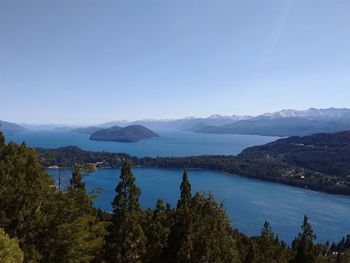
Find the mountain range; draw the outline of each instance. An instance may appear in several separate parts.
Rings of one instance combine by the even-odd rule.
[[[43,130],[68,131],[90,134],[100,129],[116,126],[124,127],[132,125],[141,125],[149,129],[158,131],[165,130],[179,130],[190,131],[198,133],[233,134],[244,134],[274,136],[289,136],[298,135],[300,136],[323,132],[336,132],[350,129],[350,109],[344,108],[333,108],[321,109],[311,108],[307,110],[296,110],[288,109],[276,112],[262,114],[257,116],[237,115],[225,116],[216,114],[211,116],[202,118],[198,117],[189,117],[178,119],[148,119],[133,121],[122,120],[118,121],[111,121],[91,126],[80,127],[76,125],[56,125],[52,124],[48,125],[44,124],[40,125],[20,124],[24,127],[9,126],[7,121],[7,132],[14,133],[25,129],[34,130]]]
[[[308,110],[303,111],[291,110],[285,110],[277,112],[264,114],[244,120],[240,120],[233,123],[218,126],[206,125],[192,129],[192,131],[199,133],[230,134],[245,134],[271,136],[303,136],[318,133],[328,132],[328,133],[341,131],[350,129],[350,109],[338,109],[334,108],[324,109],[317,109],[311,108]]]
[[[22,132],[27,130],[27,129],[15,123],[4,121],[0,120],[0,131],[1,131],[6,135],[13,135],[18,132]]]

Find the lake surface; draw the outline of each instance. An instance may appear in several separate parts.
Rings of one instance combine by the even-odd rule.
[[[249,135],[229,135],[211,134],[198,134],[190,132],[178,131],[156,131],[161,136],[154,138],[134,143],[127,143],[100,141],[93,141],[89,140],[89,135],[70,132],[44,131],[28,131],[15,134],[14,136],[7,136],[5,140],[20,143],[25,141],[28,146],[33,147],[55,148],[64,146],[73,145],[77,146],[85,150],[98,151],[121,152],[141,157],[146,156],[154,157],[159,156],[178,156],[201,155],[207,154],[212,155],[216,154],[235,155],[239,153],[244,149],[251,146],[264,144],[278,139],[278,137],[272,137]]]
[[[350,233],[350,198],[348,197],[327,194],[279,184],[245,178],[211,170],[191,169],[188,174],[192,185],[192,192],[213,192],[218,201],[223,201],[227,212],[234,226],[244,233],[250,235],[255,235],[259,233],[265,220],[270,222],[273,230],[283,240],[290,243],[300,230],[304,214],[308,215],[313,228],[318,237],[318,241],[338,241],[345,235]],[[179,189],[182,177],[182,171],[178,169],[134,168],[133,172],[136,178],[136,182],[142,192],[140,201],[143,208],[154,207],[157,199],[161,198],[165,201],[175,206],[179,197]],[[96,206],[111,212],[111,203],[116,194],[114,190],[119,180],[120,169],[100,169],[85,178],[88,190],[100,187],[104,190],[94,202]],[[66,182],[70,175],[70,171],[65,171]],[[57,174],[57,170],[48,170],[53,174]]]
[[[202,170],[190,170],[189,175],[192,184],[193,192],[198,191],[205,192],[212,191],[219,201],[224,201],[225,207],[233,225],[243,232],[249,235],[255,235],[259,233],[266,219],[270,222],[273,230],[278,233],[279,237],[289,243],[299,231],[304,214],[308,215],[319,241],[338,241],[345,235],[350,233],[350,198],[311,191],[304,189],[230,175],[216,171]],[[237,154],[247,147],[267,143],[279,138],[272,137],[241,135],[199,134],[189,132],[171,131],[159,131],[160,137],[135,143],[126,143],[95,141],[90,141],[88,135],[69,132],[47,131],[29,131],[6,137],[6,141],[13,141],[17,143],[26,142],[28,146],[35,147],[54,148],[71,145],[77,146],[85,150],[98,151],[123,152],[138,156],[182,156],[212,154]],[[140,201],[144,208],[154,207],[157,199],[161,198],[175,206],[179,195],[179,187],[182,176],[182,170],[170,169],[134,168],[134,173],[142,193]],[[109,211],[115,194],[114,190],[119,178],[120,171],[116,169],[102,169],[95,172],[85,178],[88,190],[100,187],[104,190],[95,201],[95,205]],[[65,176],[67,181],[71,173],[67,170]],[[58,170],[49,170],[54,175]]]

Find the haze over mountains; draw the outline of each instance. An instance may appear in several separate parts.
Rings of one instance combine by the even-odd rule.
[[[244,134],[274,136],[282,136],[305,135],[322,132],[334,132],[346,130],[350,130],[350,109],[344,108],[337,108],[319,109],[311,108],[307,110],[295,110],[289,109],[271,113],[267,113],[256,116],[246,116],[235,115],[229,116],[213,115],[206,118],[190,117],[179,119],[160,119],[162,120],[150,119],[131,121],[124,120],[118,121],[112,121],[92,126],[78,127],[76,124],[75,127],[64,125],[31,125],[25,124],[21,126],[13,126],[13,129],[9,128],[8,121],[6,125],[6,133],[13,133],[25,130],[25,128],[32,130],[44,130],[69,131],[90,134],[104,128],[109,128],[113,126],[117,126],[124,127],[132,125],[141,125],[152,130],[177,130],[192,131],[198,133],[233,134]]]

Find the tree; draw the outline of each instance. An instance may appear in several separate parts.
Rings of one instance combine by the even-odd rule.
[[[302,232],[298,234],[296,238],[292,243],[292,248],[294,252],[294,257],[292,261],[292,262],[297,263],[312,263],[316,261],[317,254],[316,253],[313,242],[316,238],[316,236],[313,232],[312,228],[308,221],[308,218],[305,214],[303,224],[301,227]]]
[[[22,250],[19,247],[18,241],[16,239],[12,239],[6,234],[2,228],[0,228],[0,262],[5,263],[19,263],[23,262],[23,258],[24,258]]]
[[[175,214],[175,222],[172,228],[169,236],[168,247],[166,250],[166,258],[168,262],[240,262],[235,242],[229,220],[224,210],[222,204],[218,204],[212,194],[204,195],[197,193],[192,197],[191,190],[191,185],[188,179],[187,173],[185,170],[180,188],[180,197]]]
[[[270,225],[266,220],[262,229],[260,236],[250,238],[250,242],[247,256],[246,258],[246,262],[253,263],[283,263],[289,262],[290,259],[288,251],[285,244],[278,239],[273,233],[271,229]]]
[[[82,263],[88,263],[95,259],[100,253],[103,247],[106,231],[105,229],[106,223],[97,221],[95,216],[88,215],[84,215],[71,222],[62,224],[57,229],[57,235],[55,238],[56,242],[48,258],[48,262]]]
[[[112,202],[113,210],[112,223],[107,243],[107,258],[112,262],[141,262],[143,257],[144,257],[146,240],[141,224],[141,211],[139,202],[140,190],[135,183],[135,178],[131,171],[131,164],[129,161],[125,161],[122,167],[120,177],[120,181],[115,190],[116,194],[114,201]]]
[[[76,204],[75,209],[76,207],[75,212],[77,216],[81,216],[85,214],[89,214],[94,210],[92,202],[92,197],[88,195],[87,190],[86,192],[85,184],[83,181],[83,170],[81,165],[75,163],[73,166],[72,171],[72,177],[70,180],[70,185],[68,188],[68,192],[67,194],[74,200]]]
[[[75,163],[73,166],[72,171],[72,177],[70,180],[70,187],[73,189],[85,189],[85,184],[82,179],[83,179],[82,171],[81,166]]]
[[[158,199],[156,204],[156,208],[152,210],[150,209],[146,210],[143,214],[143,228],[148,241],[147,244],[147,251],[146,262],[150,262],[155,263],[159,262],[164,262],[167,260],[163,256],[164,251],[168,246],[168,237],[170,233],[170,230],[173,224],[173,217],[174,213],[170,206],[165,204],[162,199]]]
[[[182,182],[180,186],[180,199],[178,202],[177,207],[179,208],[188,206],[191,200],[192,195],[191,192],[191,185],[189,181],[188,176],[187,170],[184,170],[182,180]]]

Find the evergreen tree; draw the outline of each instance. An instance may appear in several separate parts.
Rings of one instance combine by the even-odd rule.
[[[158,199],[154,210],[149,210],[144,213],[143,220],[143,228],[148,241],[147,244],[147,256],[145,261],[154,263],[159,262],[163,262],[167,260],[163,256],[164,251],[168,246],[168,237],[172,226],[173,216],[173,210],[160,199]]]
[[[12,239],[5,233],[3,229],[0,228],[0,262],[3,263],[22,263],[23,261],[23,253],[19,247],[18,241],[16,239]]]
[[[73,166],[72,171],[72,177],[70,180],[70,187],[73,189],[78,189],[85,190],[85,184],[82,179],[83,179],[82,171],[81,166],[75,163]]]
[[[277,237],[273,233],[271,229],[270,225],[266,220],[261,232],[260,236],[250,238],[249,252],[246,258],[245,262],[250,263],[283,263],[289,262],[290,256],[287,249],[285,244],[283,242],[279,241]]]
[[[56,241],[48,257],[47,263],[48,262],[83,263],[87,263],[91,262],[99,257],[103,247],[106,230],[105,231],[106,224],[102,222],[98,222],[95,216],[89,215],[84,215],[71,222],[65,223],[58,226],[57,231]]]
[[[92,202],[92,197],[88,195],[87,190],[86,192],[85,184],[83,181],[83,170],[81,165],[75,163],[72,168],[72,176],[70,180],[70,185],[68,188],[68,196],[74,200],[76,204],[75,207],[75,212],[76,216],[81,216],[85,214],[91,214],[94,210]]]
[[[107,243],[107,257],[110,262],[127,262],[131,263],[136,262],[142,262],[145,252],[146,239],[141,224],[141,211],[139,202],[140,190],[135,183],[135,179],[131,171],[131,164],[129,161],[125,161],[122,167],[120,177],[120,181],[115,190],[116,192],[116,197],[112,203],[113,209],[112,226],[111,224],[109,236]]]
[[[189,181],[187,170],[185,169],[183,173],[182,182],[180,186],[180,199],[178,202],[177,207],[180,208],[184,207],[188,207],[189,204],[191,200],[192,195],[191,192],[191,185]]]
[[[212,194],[206,196],[196,193],[192,198],[191,187],[186,170],[183,175],[183,179],[180,188],[180,197],[175,214],[175,222],[171,230],[168,242],[169,246],[165,251],[166,258],[168,262],[240,262],[232,232],[229,220],[221,205],[216,202]]]
[[[104,237],[104,225],[94,219],[89,220],[89,224],[84,227],[79,228],[77,222],[82,222],[77,219],[82,216],[81,207],[86,207],[86,202],[81,202],[82,199],[76,198],[76,192],[79,192],[79,196],[88,197],[84,189],[79,189],[79,191],[68,191],[68,193],[64,193],[58,190],[48,174],[41,168],[37,154],[34,150],[27,148],[25,144],[17,145],[13,143],[0,146],[0,183],[0,225],[11,237],[15,237],[19,240],[19,244],[24,253],[24,262],[39,262],[64,262],[57,259],[66,256],[68,252],[73,258],[78,256],[83,258],[87,257],[94,258],[99,253],[98,249],[93,252],[85,242],[80,242],[76,239],[77,235],[67,236],[62,235],[63,229],[79,229],[79,236],[84,237],[88,237],[89,243],[96,244]],[[85,212],[86,216],[95,218],[93,209],[89,209],[89,213]],[[69,251],[68,246],[75,249]]]
[[[292,261],[294,263],[311,263],[316,262],[316,258],[317,256],[313,243],[316,238],[316,236],[313,232],[312,228],[308,221],[308,218],[305,214],[303,224],[301,227],[302,232],[298,234],[296,238],[292,243],[292,248],[294,252],[294,257]]]

